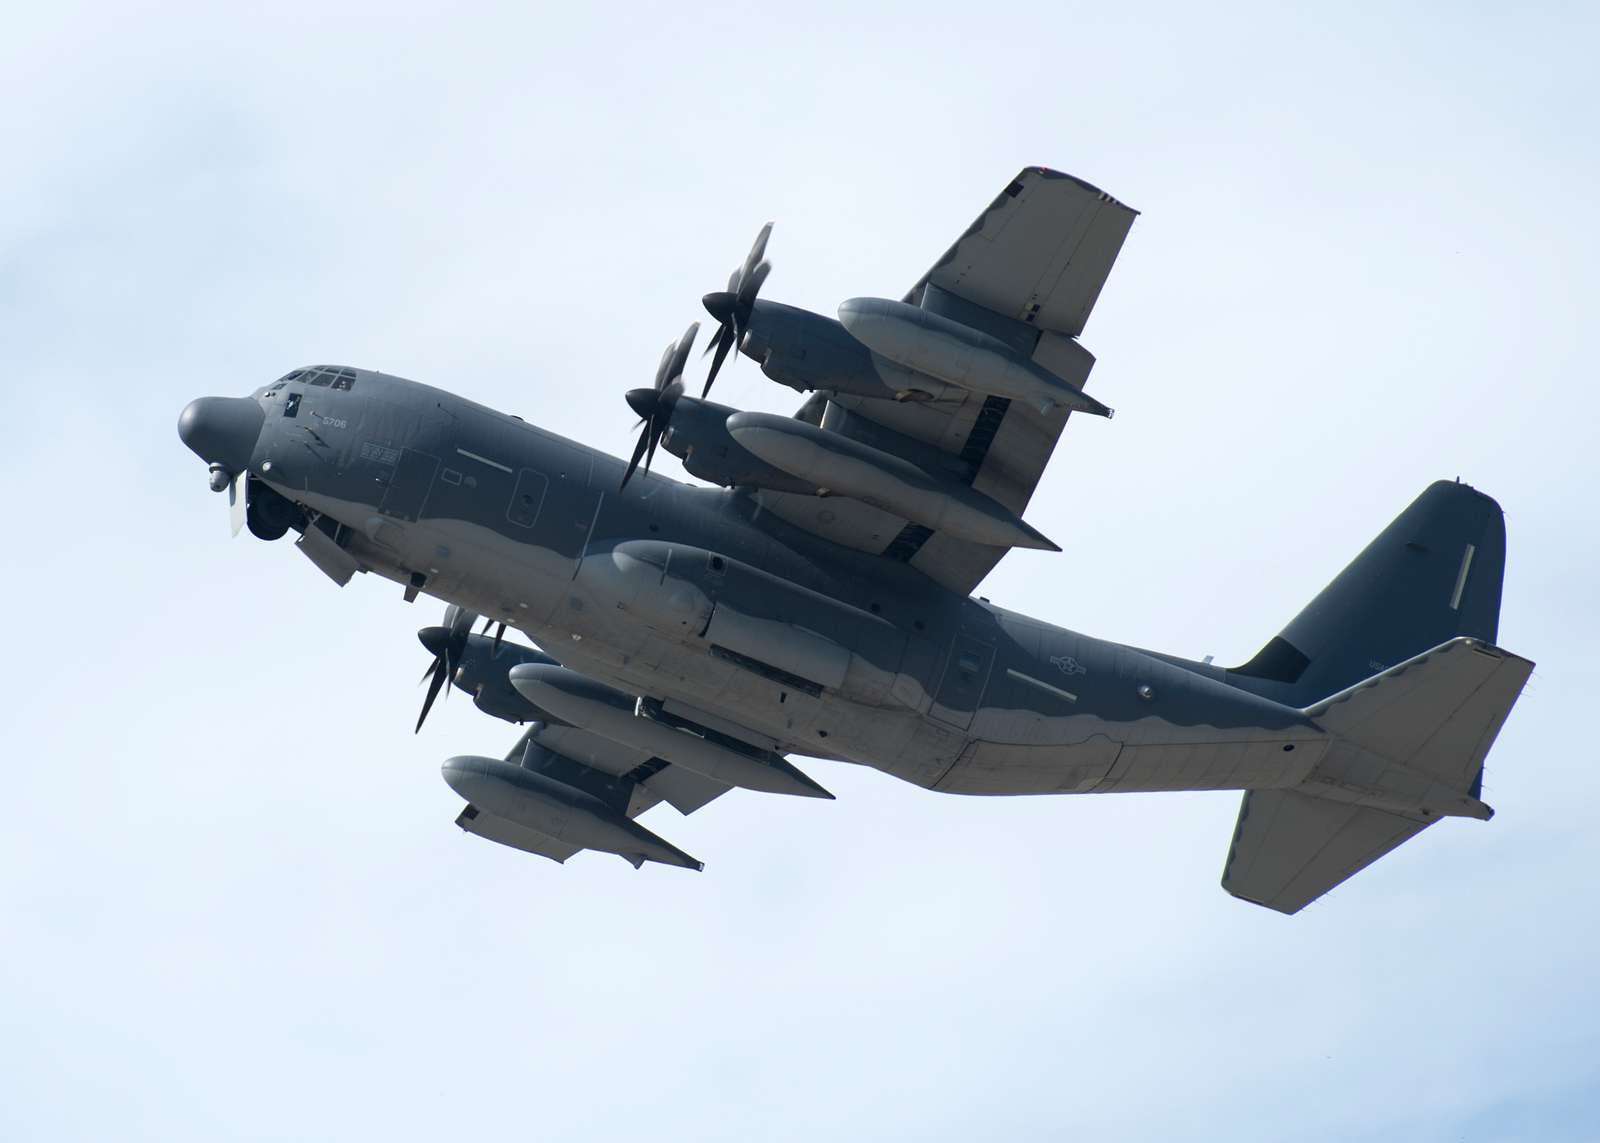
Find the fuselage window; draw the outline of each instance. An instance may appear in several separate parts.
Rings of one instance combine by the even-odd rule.
[[[306,378],[306,383],[312,386],[325,387],[329,386],[333,379],[332,375],[325,373],[317,373]]]

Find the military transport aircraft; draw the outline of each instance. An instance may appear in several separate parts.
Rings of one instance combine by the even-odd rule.
[[[433,660],[422,718],[447,683],[468,692],[483,712],[527,728],[505,758],[450,757],[444,778],[468,803],[456,823],[469,833],[561,862],[583,848],[699,870],[700,863],[635,820],[661,800],[687,815],[730,789],[829,798],[787,755],[859,762],[932,790],[985,795],[1236,789],[1244,793],[1221,884],[1242,899],[1291,914],[1442,817],[1491,817],[1480,797],[1484,758],[1533,665],[1495,646],[1504,560],[1503,515],[1494,500],[1458,482],[1432,484],[1251,661],[1231,669],[1099,640],[993,606],[970,593],[1011,547],[1060,550],[1021,517],[1070,414],[1112,415],[1083,389],[1094,360],[1078,339],[1137,213],[1086,182],[1045,168],[1023,169],[902,299],[850,298],[832,318],[762,298],[770,224],[706,309],[717,324],[702,395],[686,394],[683,375],[698,327],[666,348],[652,386],[626,393],[643,429],[626,463],[434,387],[359,368],[297,368],[246,397],[200,397],[182,411],[178,431],[231,501],[235,526],[269,541],[296,531],[298,549],[340,586],[367,571],[448,602],[444,622],[418,632]],[[774,381],[811,394],[792,418],[738,410],[708,400],[712,380],[735,348]],[[711,487],[681,483],[649,471],[658,444]],[[541,649],[503,638],[514,627]]]

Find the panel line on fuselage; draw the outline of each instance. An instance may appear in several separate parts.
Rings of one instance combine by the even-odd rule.
[[[1006,668],[1007,676],[1061,698],[1074,703],[1078,701],[1077,695],[1011,668]]]
[[[462,456],[474,460],[509,474],[513,472],[512,468],[471,451],[457,447],[455,451]]]

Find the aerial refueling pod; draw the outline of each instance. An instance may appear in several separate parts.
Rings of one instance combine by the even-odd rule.
[[[698,870],[703,864],[593,796],[571,786],[513,762],[471,756],[450,757],[442,766],[443,777],[456,793],[485,812],[569,845],[618,854],[637,867],[646,860]]]
[[[879,298],[853,298],[841,303],[838,313],[843,327],[872,352],[892,362],[966,390],[1019,400],[1045,413],[1056,406],[1110,418],[1112,410],[1021,354],[998,338],[931,311],[907,303]]]
[[[710,653],[818,696],[825,688],[867,705],[877,705],[889,695],[907,644],[905,635],[881,617],[739,561],[700,548],[659,541],[632,540],[584,559],[576,582],[636,620],[681,643],[709,646]]]
[[[559,666],[530,663],[511,668],[510,683],[531,703],[578,727],[727,784],[764,792],[828,798],[833,796],[776,753],[746,753],[646,716],[638,705],[627,704],[618,691]]]
[[[997,547],[1017,547],[1060,551],[1059,547],[993,499],[960,482],[927,471],[909,461],[839,434],[789,418],[754,412],[738,412],[727,418],[727,427],[734,440],[759,459],[806,482],[819,492],[850,496],[959,539]]]

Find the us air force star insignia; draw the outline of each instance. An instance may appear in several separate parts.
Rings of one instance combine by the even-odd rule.
[[[1087,669],[1070,656],[1052,656],[1050,662],[1068,676],[1077,675],[1087,675]]]

